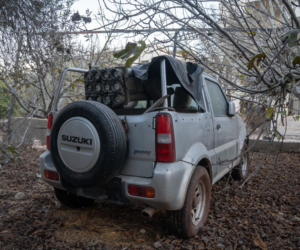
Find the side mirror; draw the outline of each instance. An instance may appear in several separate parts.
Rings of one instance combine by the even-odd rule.
[[[234,116],[235,114],[235,104],[233,102],[229,102],[228,107],[228,116]]]

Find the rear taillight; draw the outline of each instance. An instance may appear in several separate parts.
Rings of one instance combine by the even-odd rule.
[[[59,181],[59,174],[57,172],[48,170],[44,170],[44,175],[46,179],[52,180]]]
[[[143,186],[134,185],[130,184],[129,186],[128,184],[128,193],[133,196],[143,197],[148,198],[154,198],[155,196],[155,191],[153,187],[149,187]]]
[[[174,134],[173,127],[172,118],[170,114],[160,114],[156,116],[156,161],[161,162],[174,162],[175,160],[175,149]]]
[[[47,149],[50,150],[50,134],[52,126],[53,120],[53,114],[49,114],[48,118],[47,129],[46,135]]]

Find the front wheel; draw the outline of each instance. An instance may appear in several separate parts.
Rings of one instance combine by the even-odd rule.
[[[186,196],[184,205],[182,209],[178,211],[168,211],[168,218],[171,231],[176,235],[180,237],[187,238],[191,237],[199,233],[203,229],[208,216],[210,204],[211,192],[211,187],[210,178],[207,171],[204,167],[197,167],[194,172],[189,185]]]
[[[67,191],[55,188],[54,187],[55,194],[58,201],[67,206],[73,208],[78,208],[91,205],[95,201],[92,199],[90,199],[82,197],[77,196],[68,192]]]

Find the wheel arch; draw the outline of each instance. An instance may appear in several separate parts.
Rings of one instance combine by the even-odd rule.
[[[208,151],[206,147],[202,142],[198,142],[191,146],[190,148],[183,159],[183,161],[187,162],[196,166],[201,166],[205,168],[208,172],[211,182],[211,187],[213,183],[214,174],[213,170],[212,163],[215,157],[215,153],[213,149]]]
[[[198,163],[197,166],[199,166],[204,167],[207,171],[209,175],[211,183],[211,185],[212,187],[213,179],[212,166],[210,160],[206,157],[202,158]]]

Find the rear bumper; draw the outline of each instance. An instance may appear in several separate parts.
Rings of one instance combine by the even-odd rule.
[[[195,166],[185,162],[180,161],[173,163],[157,163],[152,178],[145,178],[126,176],[122,176],[122,180],[125,184],[125,196],[132,204],[143,205],[147,205],[160,210],[177,210],[181,209],[184,203],[187,189]],[[153,187],[155,190],[155,198],[145,198],[133,196],[129,195],[127,189],[129,184]]]
[[[184,203],[187,189],[194,170],[195,166],[182,161],[180,161],[173,163],[157,163],[153,173],[153,178],[146,178],[121,175],[116,176],[120,181],[120,188],[115,190],[120,193],[119,197],[123,197],[117,203],[140,205],[146,205],[161,210],[177,210],[181,209]],[[90,189],[75,188],[69,189],[59,181],[54,181],[46,179],[44,175],[44,169],[56,171],[51,158],[50,152],[48,150],[40,156],[40,168],[42,179],[47,183],[56,188],[65,189],[77,195],[102,200],[98,197],[104,197],[105,195],[110,193],[107,187],[94,187],[92,192],[88,193]],[[132,196],[128,194],[128,185],[131,184],[152,187],[155,189],[155,198],[147,198]],[[114,200],[110,200],[108,195],[107,201],[115,202]]]
[[[66,190],[65,189],[62,185],[60,181],[55,181],[47,179],[46,179],[44,174],[44,170],[48,170],[57,172],[57,171],[52,161],[51,154],[50,156],[50,151],[47,151],[40,155],[40,171],[42,179],[47,183],[52,186],[56,188],[62,189]]]

